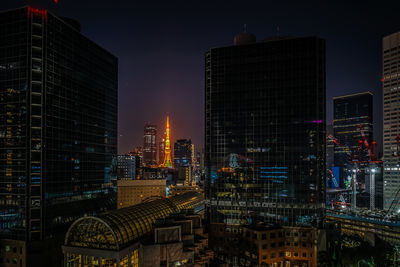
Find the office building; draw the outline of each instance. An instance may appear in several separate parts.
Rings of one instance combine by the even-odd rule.
[[[195,148],[195,147],[193,143],[191,146],[191,160],[192,166],[194,169],[196,165],[196,161]]]
[[[118,155],[117,158],[117,173],[118,179],[135,179],[136,177],[136,168],[137,168],[136,164],[137,160],[136,156],[135,156],[131,154],[126,154],[122,155]]]
[[[248,32],[235,36],[234,45],[212,48],[207,51],[205,58],[205,141],[206,197],[211,221],[232,224],[248,223],[257,220],[293,225],[299,224],[316,225],[322,222],[325,205],[325,147],[326,143],[325,70],[325,41],[316,37],[293,38],[280,36],[256,42],[256,37]]]
[[[157,154],[156,135],[157,133],[156,126],[149,123],[146,123],[144,130],[144,134],[143,153],[143,162],[144,166],[150,167],[151,166],[155,166],[157,162]]]
[[[400,111],[399,107],[400,101],[400,74],[397,66],[400,64],[400,31],[383,38],[383,76],[382,80],[383,84],[383,97],[383,148],[384,170],[383,178],[384,180],[384,209],[390,209],[390,212],[398,211],[400,207],[400,185],[399,150],[399,139],[397,139],[400,133]]]
[[[161,165],[163,164],[165,155],[164,156],[165,144],[165,136],[161,136],[158,145],[158,164]]]
[[[136,179],[141,179],[143,176],[143,154],[142,150],[143,151],[142,147],[135,147],[134,151],[132,152],[127,153],[135,157],[135,162],[136,168],[135,172],[136,176]]]
[[[0,161],[0,237],[2,243],[13,248],[15,243],[22,244],[15,250],[23,256],[17,261],[18,266],[57,266],[61,251],[49,239],[56,240],[57,235],[64,232],[68,226],[74,219],[100,211],[115,208],[115,197],[110,195],[112,191],[110,168],[117,151],[117,58],[80,33],[80,23],[70,19],[58,17],[45,10],[26,7],[0,12],[0,86],[0,149],[2,157]],[[16,266],[13,259],[0,255],[0,266]]]
[[[174,166],[177,170],[179,167],[188,166],[192,166],[193,159],[193,155],[194,151],[191,149],[193,148],[192,144],[191,139],[178,139],[174,144]]]
[[[182,166],[177,169],[175,169],[178,173],[178,178],[176,182],[177,184],[181,184],[187,186],[191,186],[193,182],[193,170],[191,166]]]
[[[145,180],[118,180],[117,185],[117,198],[118,208],[123,208],[135,205],[153,198],[162,198],[166,196],[166,179],[147,179]]]
[[[119,267],[138,266],[180,266],[184,263],[194,263],[195,248],[202,251],[205,247],[198,243],[194,243],[193,237],[189,233],[193,234],[202,232],[201,227],[197,214],[204,209],[204,200],[201,194],[194,192],[190,192],[166,199],[154,200],[125,208],[107,212],[95,216],[85,216],[75,221],[69,229],[65,237],[65,242],[62,248],[64,255],[64,267],[75,266],[115,266]],[[178,214],[191,209],[192,215],[182,219],[175,219],[173,224],[163,226],[162,221],[168,224],[168,217],[174,214]],[[172,240],[164,240],[170,238]]]
[[[373,137],[373,96],[371,91],[343,96],[333,98],[334,110],[333,131],[333,135],[340,145],[334,145],[334,166],[340,168],[340,183],[341,187],[345,187],[343,178],[348,176],[354,165],[353,159],[359,162],[359,169],[361,165],[367,165],[369,160],[369,154],[364,145],[362,151],[358,151],[359,141],[365,137],[366,141],[371,144]],[[364,179],[362,179],[363,186],[365,183]]]

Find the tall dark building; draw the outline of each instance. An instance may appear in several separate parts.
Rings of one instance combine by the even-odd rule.
[[[143,155],[143,162],[144,166],[150,167],[152,165],[156,165],[157,163],[157,152],[156,135],[157,133],[156,126],[149,123],[146,123],[144,130],[144,134]]]
[[[192,144],[191,139],[178,139],[174,144],[174,165],[175,169],[178,169],[179,167],[190,166],[192,165]]]
[[[117,169],[118,179],[136,179],[136,171],[137,167],[136,164],[137,160],[135,155],[131,154],[125,154],[121,155],[117,155]]]
[[[371,143],[373,136],[373,96],[371,92],[364,92],[355,94],[337,97],[333,98],[334,109],[333,134],[340,144],[334,146],[334,166],[341,168],[341,184],[343,187],[343,179],[346,175],[346,169],[352,168],[351,163],[351,155],[357,153],[358,141],[362,139],[362,131],[365,136],[367,141]],[[360,156],[360,161],[368,161],[368,151],[363,151]]]
[[[325,41],[316,37],[293,38],[289,37],[276,37],[257,42],[254,35],[247,33],[236,35],[234,45],[209,49],[205,57],[205,70],[206,74],[205,89],[205,141],[206,193],[210,221],[232,224],[249,223],[256,220],[275,222],[289,225],[302,224],[317,225],[321,220],[324,214],[326,122],[325,89]]]
[[[63,234],[67,226],[76,218],[114,207],[110,177],[110,167],[117,150],[117,58],[81,34],[79,23],[70,19],[59,18],[44,10],[35,9],[28,7],[0,12],[0,151],[0,243],[15,249],[12,260],[6,249],[5,254],[0,255],[0,266],[18,266],[13,264],[16,260],[19,266],[58,266],[50,261],[56,257],[52,252],[56,245],[43,241]],[[35,255],[37,253],[47,253],[52,256]]]

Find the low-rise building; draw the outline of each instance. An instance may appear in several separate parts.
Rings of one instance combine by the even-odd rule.
[[[140,203],[144,200],[151,198],[162,197],[166,197],[166,179],[150,179],[146,180],[117,180],[117,197],[118,209],[127,207],[135,205]]]
[[[308,227],[297,227],[279,226],[260,223],[242,226],[230,226],[220,223],[215,223],[210,225],[210,246],[217,254],[218,259],[230,266],[262,266],[285,267],[298,266],[317,267],[317,244],[318,232],[316,228]]]

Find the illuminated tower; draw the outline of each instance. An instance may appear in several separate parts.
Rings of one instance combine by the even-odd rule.
[[[165,136],[164,161],[162,165],[164,167],[169,168],[173,168],[171,157],[170,137],[169,118],[169,116],[167,116],[167,117],[166,136]]]

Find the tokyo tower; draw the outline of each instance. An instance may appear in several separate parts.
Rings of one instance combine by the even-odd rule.
[[[171,151],[170,136],[169,117],[167,114],[167,123],[166,130],[165,143],[164,156],[164,160],[162,166],[162,167],[169,168],[173,168],[171,157]]]

